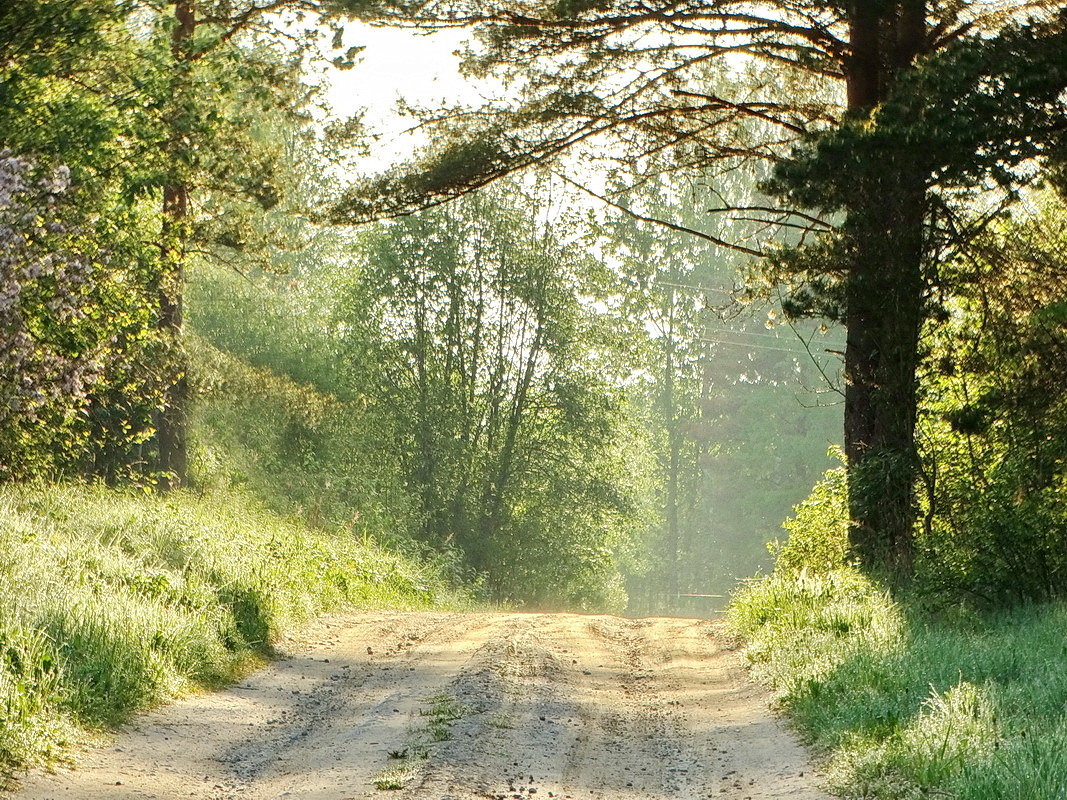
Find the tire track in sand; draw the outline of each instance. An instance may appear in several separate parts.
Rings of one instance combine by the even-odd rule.
[[[372,798],[383,800],[750,800],[823,798],[803,751],[768,712],[764,694],[746,682],[741,662],[716,622],[674,619],[629,620],[615,617],[562,614],[460,614],[375,612],[338,617],[321,624],[304,647],[224,692],[194,696],[144,716],[109,745],[86,753],[76,769],[31,777],[11,800],[237,800],[350,800]],[[427,726],[426,710],[445,696],[459,712],[444,741],[434,742],[418,732]],[[412,749],[407,785],[396,791],[375,789],[374,779],[396,762],[389,755]]]

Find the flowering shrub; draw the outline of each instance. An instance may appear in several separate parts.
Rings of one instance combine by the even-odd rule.
[[[114,262],[117,256],[99,245],[101,237],[77,203],[67,167],[47,169],[11,151],[0,151],[0,481],[53,474],[79,459],[94,436],[90,410],[94,392],[103,389],[128,360],[131,329],[143,328],[148,320],[144,312],[139,319],[129,313],[130,304],[144,303],[135,286]]]

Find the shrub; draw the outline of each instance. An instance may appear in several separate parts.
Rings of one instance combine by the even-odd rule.
[[[817,573],[824,573],[840,568],[847,561],[849,516],[846,473],[844,467],[837,467],[826,471],[804,501],[794,507],[794,516],[782,524],[789,534],[785,543],[776,542],[770,547],[775,556],[776,569],[788,572],[810,571]],[[830,452],[843,459],[843,455],[835,448]]]

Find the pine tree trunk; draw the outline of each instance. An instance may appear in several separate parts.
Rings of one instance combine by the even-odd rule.
[[[899,175],[873,183],[868,209],[853,211],[853,219],[862,218],[852,231],[857,241],[847,291],[847,337],[845,357],[845,448],[849,466],[850,542],[854,554],[869,571],[893,578],[906,578],[912,568],[912,532],[915,514],[913,488],[917,464],[915,441],[916,404],[916,376],[923,293],[921,240],[923,213],[921,182],[917,191],[907,176]]]
[[[924,181],[905,153],[874,153],[859,179],[844,230],[850,249],[846,301],[845,404],[844,437],[849,469],[850,541],[853,554],[867,571],[902,584],[912,573],[915,508],[913,489],[917,466],[915,431],[917,408],[916,382],[924,289],[923,269]],[[849,114],[865,118],[883,99],[898,74],[909,67],[925,45],[925,2],[914,0],[879,5],[859,0],[851,7],[851,57],[847,74]]]

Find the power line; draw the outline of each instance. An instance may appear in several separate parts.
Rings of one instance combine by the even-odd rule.
[[[797,337],[793,336],[788,337],[754,331],[726,329],[718,332],[714,331],[711,333],[721,333],[721,335],[730,335],[756,337],[766,339],[770,339],[781,342],[788,342],[797,341]]]
[[[730,345],[743,348],[748,348],[789,353],[797,356],[806,354],[805,350],[792,349],[782,348],[745,342],[740,342],[718,339],[701,337],[695,340],[702,342]]]

